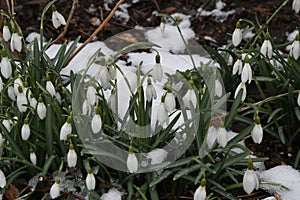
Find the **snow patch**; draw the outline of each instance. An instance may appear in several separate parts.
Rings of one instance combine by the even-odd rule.
[[[108,192],[103,194],[100,199],[103,200],[120,200],[122,199],[122,195],[125,194],[119,191],[115,188],[111,188]]]

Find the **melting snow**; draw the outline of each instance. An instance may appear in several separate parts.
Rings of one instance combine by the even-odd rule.
[[[103,200],[121,200],[122,198],[123,193],[119,191],[115,188],[111,188],[108,192],[103,194],[100,199]]]

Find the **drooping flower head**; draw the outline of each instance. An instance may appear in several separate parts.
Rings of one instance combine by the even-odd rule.
[[[13,26],[12,30],[12,34],[10,44],[11,51],[14,52],[14,50],[19,51],[17,52],[21,52],[22,48],[22,43],[21,38],[16,31],[16,30]]]
[[[266,57],[270,59],[272,58],[273,50],[272,45],[270,41],[270,35],[268,31],[266,34],[266,37],[260,49],[260,53],[264,55]]]
[[[95,108],[95,113],[92,119],[91,123],[91,127],[94,134],[95,134],[99,133],[102,127],[102,120],[100,115],[99,108],[97,105]]]
[[[239,76],[242,72],[243,66],[242,59],[242,55],[239,55],[238,59],[236,61],[233,66],[232,74],[235,75],[237,72]]]
[[[30,132],[29,120],[27,116],[24,121],[24,123],[21,129],[21,135],[22,139],[26,141],[30,136],[31,133]]]
[[[136,156],[134,152],[134,148],[133,148],[132,144],[130,144],[128,157],[127,158],[127,163],[126,161],[128,170],[130,173],[134,173],[138,171],[138,161]]]
[[[43,98],[40,96],[38,100],[37,109],[37,113],[40,119],[43,120],[46,116],[46,114],[47,110],[45,105],[43,101]]]
[[[299,12],[300,8],[300,0],[293,0],[292,7],[292,8],[297,14]]]
[[[199,186],[194,194],[194,200],[205,200],[206,198],[206,180],[204,177],[201,181],[201,182],[200,186]]]
[[[96,180],[94,175],[93,172],[92,168],[89,166],[88,167],[88,173],[86,179],[86,185],[88,190],[90,191],[95,189],[96,184]]]
[[[236,47],[241,43],[242,39],[242,32],[240,27],[240,23],[239,20],[236,24],[236,27],[232,35],[232,42],[235,47]]]
[[[12,67],[10,62],[8,58],[7,57],[6,51],[4,47],[2,50],[2,57],[0,65],[1,71],[2,76],[6,79],[9,79],[12,75]]]
[[[51,97],[54,97],[56,93],[55,88],[52,82],[51,81],[50,77],[47,73],[46,80],[46,89],[49,93]]]
[[[149,77],[147,80],[146,94],[146,98],[148,102],[152,101],[152,100],[157,98],[157,94],[155,89],[151,82],[151,80]]]
[[[250,84],[252,80],[252,70],[249,62],[249,58],[247,54],[245,58],[245,63],[243,68],[242,71],[241,77],[241,81],[245,83],[248,81],[248,84]]]
[[[290,56],[294,58],[296,61],[299,58],[300,54],[300,35],[298,32],[296,36],[296,37],[293,43],[292,44],[290,51]]]
[[[60,133],[60,140],[67,140],[67,136],[72,133],[72,127],[71,123],[72,121],[72,117],[71,115],[69,116],[68,117],[66,121],[61,128]]]
[[[77,156],[76,152],[74,148],[74,145],[72,144],[69,145],[69,150],[67,156],[67,162],[69,167],[72,168],[70,167],[75,167],[77,163]]]
[[[55,5],[52,5],[52,21],[53,25],[55,28],[56,29],[60,26],[62,25],[66,25],[66,22],[64,18],[57,10]]]
[[[156,56],[156,62],[153,67],[152,74],[153,81],[156,82],[156,81],[161,82],[163,77],[163,71],[162,66],[160,62],[160,56],[158,53]]]
[[[60,179],[58,178],[57,177],[55,183],[51,186],[50,191],[50,195],[51,199],[54,199],[60,196]]]
[[[198,102],[196,94],[193,88],[194,88],[194,84],[193,80],[190,80],[190,86],[188,90],[184,96],[183,97],[183,101],[186,108],[191,108],[195,109],[197,105],[197,100]]]
[[[254,121],[255,119],[255,124],[252,131],[251,130],[251,135],[254,142],[258,144],[260,144],[262,142],[263,136],[263,129],[260,122],[260,118],[257,112],[255,115]]]
[[[166,93],[164,102],[166,110],[170,113],[175,109],[176,105],[175,97],[171,90],[169,89],[168,88],[167,93]]]
[[[259,187],[259,182],[256,174],[254,170],[253,169],[253,164],[252,159],[249,158],[248,161],[248,165],[247,169],[244,174],[243,181],[243,188],[246,193],[249,194],[255,189],[257,190]]]
[[[2,31],[4,41],[6,41],[6,42],[10,40],[11,38],[11,33],[9,29],[8,22],[7,20],[4,20],[3,33]]]

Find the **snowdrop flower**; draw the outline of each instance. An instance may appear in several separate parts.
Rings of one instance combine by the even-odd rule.
[[[228,135],[226,129],[224,127],[220,127],[217,134],[217,141],[220,146],[224,148],[226,147],[228,140]]]
[[[21,129],[21,136],[24,141],[28,140],[28,139],[30,136],[30,132],[29,119],[26,117],[24,121],[24,123]]]
[[[7,91],[9,98],[14,101],[15,99],[16,101],[16,95],[14,89],[14,87],[12,86],[8,86]],[[0,78],[1,80],[1,76]]]
[[[129,149],[129,153],[127,159],[127,163],[126,161],[128,170],[130,173],[134,173],[138,171],[138,161],[136,155],[135,156],[134,150],[132,145],[130,145]]]
[[[50,79],[50,76],[47,75],[46,78],[46,89],[52,97],[54,97],[56,93],[55,88],[53,84]]]
[[[56,6],[52,5],[52,21],[53,25],[55,28],[56,30],[59,26],[63,25],[66,25],[66,22],[63,16],[56,10]]]
[[[156,62],[153,67],[152,74],[153,81],[156,82],[156,81],[161,82],[163,77],[163,71],[162,66],[160,62],[160,56],[158,53],[156,56]]]
[[[6,179],[5,175],[1,169],[0,170],[0,187],[3,188],[6,186]]]
[[[175,109],[176,103],[174,94],[169,90],[168,90],[166,95],[165,98],[164,102],[166,110],[170,113],[171,112]]]
[[[300,106],[300,93],[298,93],[297,102],[298,106]]]
[[[26,105],[28,104],[27,99],[23,91],[22,92],[22,88],[23,87],[19,86],[19,94],[17,96],[17,106],[18,108],[21,113],[25,112],[27,110],[27,106]]]
[[[54,95],[57,100],[60,105],[62,101],[61,99],[61,96],[57,89],[55,89],[55,95]]]
[[[16,70],[15,72],[15,76],[16,76],[18,77],[14,80],[13,89],[14,87],[14,92],[16,96],[19,94],[19,87],[20,85],[23,92],[24,88],[24,85],[22,79],[21,81],[21,77],[20,77],[18,72]]]
[[[82,106],[82,114],[85,115],[90,114],[90,112],[92,108],[93,107],[89,104],[87,99],[85,99]]]
[[[238,95],[241,89],[243,89],[242,94],[241,101],[244,101],[246,98],[246,86],[244,82],[241,82],[238,86],[235,91],[234,98],[235,98],[235,100]]]
[[[30,93],[29,96],[29,103],[31,107],[35,109],[37,105],[37,101],[33,94],[30,92],[28,93]]]
[[[165,106],[164,102],[162,101],[158,106],[157,113],[157,117],[158,123],[159,121],[162,126],[165,122],[167,125],[169,121],[169,117],[166,109]]]
[[[107,66],[103,65],[99,65],[99,69],[98,73],[96,77],[96,79],[100,81],[102,88],[105,90],[111,89],[111,83],[110,85],[111,75]]]
[[[2,133],[0,131],[0,148],[2,145],[4,140],[3,139]]]
[[[117,113],[117,98],[115,90],[114,89],[111,93],[111,94],[108,100],[108,105],[110,109],[111,109],[113,113]]]
[[[240,28],[240,24],[239,20],[236,24],[236,27],[232,35],[232,42],[235,47],[236,47],[241,43],[242,39],[242,32]]]
[[[30,153],[30,160],[33,165],[36,165],[37,163],[37,159],[36,155],[33,151],[31,152]]]
[[[37,109],[37,113],[40,119],[43,120],[46,116],[46,111],[47,113],[46,107],[41,96],[40,96],[38,100]]]
[[[88,173],[88,174],[86,178],[86,185],[88,190],[90,191],[95,189],[96,183],[95,177],[91,168],[89,166]]]
[[[6,52],[4,48],[3,47],[2,53],[2,57],[0,65],[1,69],[1,73],[5,79],[7,79],[11,77],[12,75],[12,67],[10,62],[6,55]]]
[[[233,66],[232,74],[235,75],[237,72],[239,76],[240,75],[242,71],[243,65],[242,60],[242,56],[240,55],[236,61]]]
[[[55,182],[51,187],[50,191],[50,195],[51,199],[54,199],[60,196],[60,180],[58,177]]]
[[[256,174],[253,169],[253,163],[251,159],[249,159],[248,162],[248,167],[244,174],[243,179],[243,188],[246,193],[249,194],[255,189],[257,190],[259,187],[259,182]]]
[[[299,43],[300,39],[300,35],[299,32],[296,36],[296,37],[293,43],[292,44],[290,51],[290,56],[294,58],[296,60],[299,58],[300,54],[300,41]]]
[[[13,28],[13,32],[11,37],[10,46],[12,52],[14,52],[14,50],[19,51],[17,52],[21,52],[22,48],[22,43],[21,38],[16,32],[15,28]]]
[[[11,33],[9,29],[7,20],[4,21],[3,32],[2,31],[4,41],[6,41],[6,42],[10,40],[11,37]]]
[[[298,13],[300,9],[300,0],[294,0],[292,4],[292,9],[295,10],[296,13]]]
[[[200,185],[197,189],[195,193],[194,194],[194,200],[205,200],[206,198],[206,182],[205,178],[203,178]]]
[[[147,80],[146,94],[146,98],[148,102],[152,101],[152,99],[156,99],[157,98],[157,94],[155,89],[153,85],[151,84],[151,80],[149,77]]]
[[[195,92],[193,88],[194,87],[194,83],[191,79],[190,83],[190,87],[186,93],[183,97],[183,102],[186,108],[190,109],[191,107],[191,106],[195,109],[197,105],[197,97]]]
[[[222,85],[219,80],[220,79],[216,79],[215,82],[215,96],[220,97],[222,96],[223,89]]]
[[[77,163],[77,155],[75,150],[74,149],[74,145],[72,144],[70,144],[69,149],[67,156],[67,162],[69,167],[72,168],[70,167],[75,167]]]
[[[0,77],[0,92],[2,92],[4,83],[3,82],[1,76]]]
[[[258,144],[260,144],[262,142],[263,136],[263,129],[260,122],[260,116],[259,118],[258,113],[256,113],[255,118],[255,124],[253,130],[251,131],[251,135],[254,142]]]
[[[242,70],[241,79],[242,82],[246,83],[248,80],[248,84],[250,84],[252,80],[252,72],[251,67],[249,63],[249,61],[248,54],[245,58],[245,62],[244,66]]]
[[[91,127],[94,134],[98,133],[98,131],[99,133],[102,127],[102,121],[101,117],[99,113],[99,108],[97,105],[95,108],[95,114],[92,119],[91,123]]]
[[[67,140],[67,136],[72,133],[72,126],[71,124],[72,120],[72,116],[68,116],[68,117],[66,121],[61,128],[60,133],[60,140]]]
[[[6,131],[10,132],[12,128],[11,124],[12,126],[11,122],[12,121],[8,119],[4,119],[2,122],[3,126],[8,130]]]
[[[91,105],[93,105],[91,106],[95,105],[97,97],[96,96],[96,88],[95,90],[94,86],[90,86],[92,85],[88,86],[87,91],[87,95],[86,93],[87,98],[87,102]]]
[[[272,45],[270,41],[270,35],[268,31],[266,34],[266,38],[263,43],[260,49],[260,53],[264,55],[264,56],[269,58],[270,59],[272,58],[273,50]]]

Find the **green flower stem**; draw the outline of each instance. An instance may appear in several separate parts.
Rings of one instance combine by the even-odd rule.
[[[280,187],[280,189],[287,190],[291,190],[289,188],[279,183],[271,182],[261,182],[258,184],[263,185],[270,185]]]

